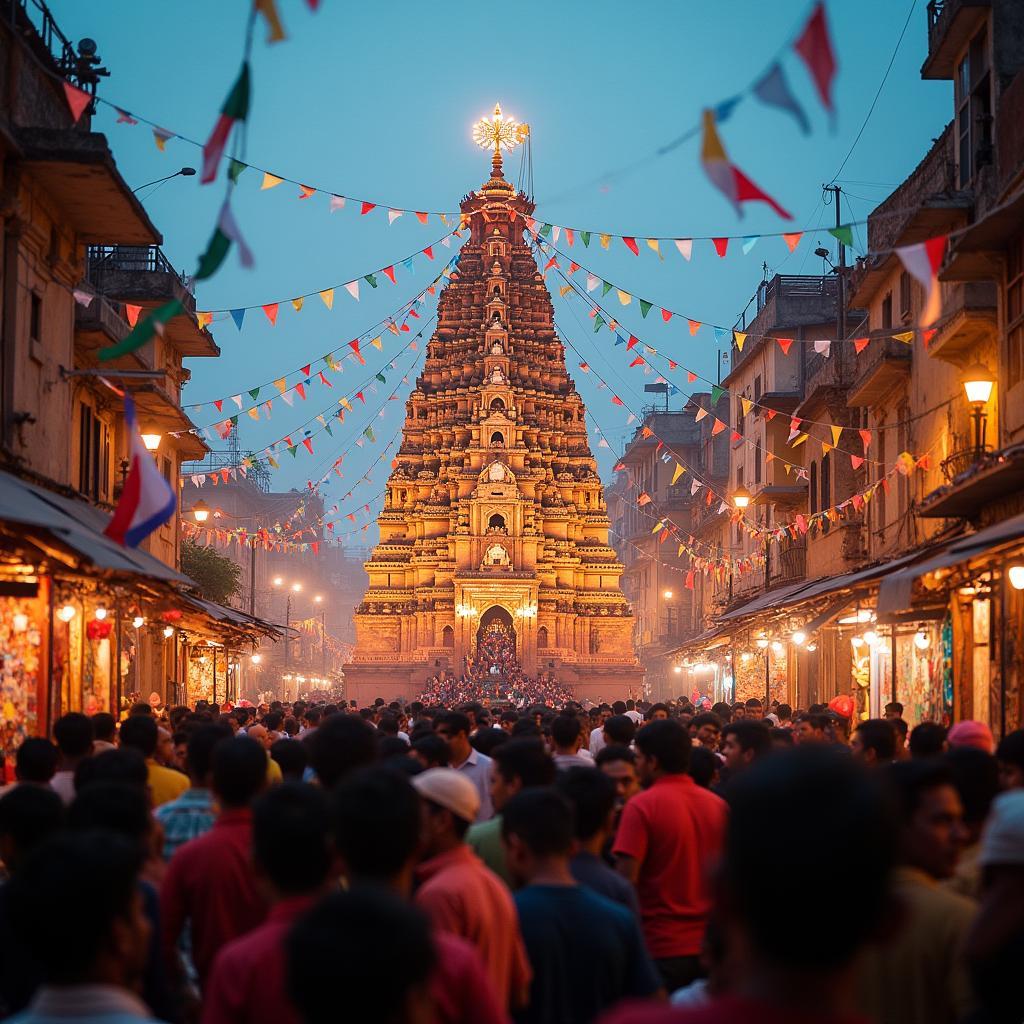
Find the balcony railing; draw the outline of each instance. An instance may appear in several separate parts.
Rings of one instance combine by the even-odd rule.
[[[0,0],[0,9],[4,18],[15,31],[22,32],[26,22],[30,25],[42,47],[47,51],[62,75],[66,77],[77,77],[75,73],[78,69],[78,57],[70,40],[62,33],[47,6],[42,0]]]
[[[797,581],[806,577],[806,561],[807,553],[806,544],[793,544],[784,546],[780,551],[774,552],[772,562],[769,568],[769,586]]]
[[[86,261],[86,276],[89,281],[98,286],[102,283],[103,276],[108,273],[141,273],[166,274],[177,278],[183,288],[191,294],[194,289],[194,282],[190,277],[180,274],[169,261],[158,246],[132,246],[128,245],[108,246],[87,246]]]
[[[976,447],[970,446],[957,449],[953,451],[941,462],[940,467],[946,481],[950,483],[981,461],[985,454],[991,450],[988,445],[982,453]]]

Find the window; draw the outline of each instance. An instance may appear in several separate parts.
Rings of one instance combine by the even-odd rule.
[[[761,375],[756,375],[754,382],[754,402],[760,402],[763,393],[762,384],[762,379]]]
[[[542,626],[538,629],[537,640],[537,647],[540,649],[547,648],[548,644],[548,632],[547,627]]]
[[[760,440],[757,440],[755,447],[754,470],[754,480],[756,484],[762,483],[762,448]]]
[[[992,161],[991,144],[991,78],[989,69],[987,29],[983,28],[974,38],[957,68],[954,80],[955,94],[958,187],[968,188],[978,170]]]
[[[831,483],[830,454],[826,453],[822,458],[820,468],[820,508],[823,512],[830,507],[832,502],[831,493]]]
[[[1009,248],[1006,267],[1006,287],[1007,387],[1012,386],[1024,379],[1024,233],[1022,233]]]
[[[818,466],[817,462],[812,462],[810,467],[809,480],[809,491],[810,513],[813,514],[818,511]]]
[[[881,328],[884,330],[893,327],[893,307],[892,296],[891,292],[886,294],[881,307]]]
[[[42,298],[37,292],[32,292],[30,298],[30,341],[35,342],[42,342]]]
[[[94,501],[106,500],[110,492],[110,434],[108,426],[97,417],[91,407],[84,404],[80,406],[78,490]]]
[[[908,271],[903,271],[900,276],[899,283],[899,309],[901,319],[910,317],[911,313],[911,283]]]
[[[442,635],[442,646],[446,648],[454,648],[454,631],[452,626],[448,625],[443,628]]]

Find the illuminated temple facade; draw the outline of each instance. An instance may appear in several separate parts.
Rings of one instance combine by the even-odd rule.
[[[463,247],[457,272],[440,295],[437,327],[429,343],[424,368],[408,400],[402,441],[378,520],[380,540],[366,565],[370,585],[355,614],[356,645],[345,675],[348,697],[361,703],[417,695],[428,678],[443,672],[461,675],[482,631],[495,620],[514,634],[518,660],[527,676],[550,675],[574,689],[578,698],[607,699],[641,695],[642,673],[632,645],[633,616],[619,586],[623,568],[608,542],[609,524],[601,481],[588,443],[584,405],[566,371],[563,348],[554,331],[551,298],[530,250],[522,240],[524,218],[534,205],[503,178],[497,154],[489,181],[460,204],[472,234]]]

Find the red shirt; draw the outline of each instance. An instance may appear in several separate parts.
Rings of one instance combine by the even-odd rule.
[[[442,931],[435,931],[434,938],[438,960],[431,983],[431,992],[435,1005],[435,1024],[507,1024],[508,1017],[499,1004],[480,955],[468,940]]]
[[[266,903],[255,882],[251,858],[252,811],[246,809],[224,810],[209,832],[182,845],[171,858],[161,889],[161,928],[165,955],[171,963],[176,955],[176,946],[186,921],[191,921],[192,959],[204,988],[215,957],[225,944],[253,929],[266,918]]]
[[[300,1024],[300,1019],[287,994],[285,941],[292,924],[314,903],[315,897],[307,895],[283,900],[272,907],[265,922],[246,934],[230,942],[217,954],[204,992],[202,1024]]]
[[[659,959],[699,954],[711,902],[710,873],[722,850],[727,818],[727,806],[721,798],[696,785],[687,774],[662,775],[647,789],[630,800],[624,808],[613,848],[614,854],[632,857],[640,864],[636,884],[644,934],[652,958]]]
[[[527,988],[530,980],[530,969],[519,927],[517,914],[509,891],[496,875],[485,866],[468,846],[461,844],[448,852],[434,857],[420,865],[417,874],[422,883],[415,894],[414,901],[428,916],[436,929],[466,938],[476,948],[482,958],[500,1007],[507,1009],[511,996]]]
[[[811,1009],[803,1011],[738,996],[726,995],[713,1000],[703,1006],[690,1008],[676,1008],[648,1003],[627,1003],[599,1018],[598,1024],[868,1024],[865,1018],[852,1015],[823,1015]]]

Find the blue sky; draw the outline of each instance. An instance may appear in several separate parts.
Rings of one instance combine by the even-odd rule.
[[[699,169],[699,138],[616,177],[605,173],[641,159],[697,122],[701,109],[744,89],[786,44],[810,10],[804,0],[613,3],[609,0],[523,1],[506,10],[457,0],[427,6],[412,2],[354,5],[325,0],[315,15],[299,0],[278,0],[290,39],[267,47],[263,24],[257,26],[247,160],[319,188],[394,206],[449,211],[488,175],[488,157],[470,142],[470,125],[496,102],[531,126],[538,219],[641,236],[748,234],[789,229],[768,208],[752,203],[741,221]],[[257,260],[253,271],[242,270],[234,258],[197,292],[199,309],[219,309],[283,300],[276,328],[251,309],[240,333],[229,319],[213,323],[222,358],[195,361],[183,402],[211,401],[257,386],[345,344],[423,289],[448,251],[372,291],[364,285],[359,304],[339,290],[330,313],[315,297],[297,314],[283,304],[290,296],[336,285],[401,259],[440,237],[447,229],[434,217],[426,227],[408,214],[390,226],[382,209],[363,217],[351,207],[331,215],[324,194],[302,201],[290,183],[262,193],[257,172],[243,174],[232,207]],[[50,0],[58,24],[72,40],[91,35],[110,74],[100,95],[171,130],[205,140],[238,69],[248,4],[237,0],[179,0],[174,4],[111,0],[98,4]],[[901,0],[830,1],[828,11],[839,64],[834,133],[803,68],[790,52],[783,60],[792,88],[812,119],[813,133],[805,137],[786,115],[747,99],[720,130],[731,159],[794,214],[797,229],[830,225],[835,215],[820,196],[846,156],[883,75],[911,5]],[[675,254],[631,256],[621,243],[573,250],[578,259],[608,281],[704,321],[731,324],[753,294],[765,260],[771,273],[816,273],[823,267],[812,250],[834,242],[823,230],[809,231],[792,257],[778,238],[719,260],[708,243],[696,243],[691,263]],[[861,219],[913,169],[952,114],[951,85],[918,77],[927,42],[924,0],[919,0],[877,107],[839,178],[849,194],[846,219]],[[328,505],[341,498],[400,426],[405,405],[390,401],[382,419],[373,414],[400,375],[388,373],[389,382],[331,438],[317,437],[314,457],[288,458],[274,477],[275,488],[298,486],[344,451],[343,478],[328,486]],[[197,177],[170,181],[144,199],[174,265],[190,272],[209,235],[224,191],[220,183],[202,187]],[[242,421],[242,446],[258,449],[298,427],[394,357],[404,342],[386,334],[383,352],[369,351],[367,368],[348,363],[332,392],[317,385],[291,408],[277,401],[270,422]],[[133,187],[200,161],[199,150],[176,139],[160,154],[146,125],[120,125],[103,109],[93,127],[107,133],[120,168]],[[574,344],[629,404],[639,405],[645,378],[610,347],[609,334],[596,335],[555,295],[556,320]],[[710,331],[691,338],[683,321],[642,320],[635,304],[623,311],[614,303],[623,326],[703,375],[714,377],[716,356]],[[569,351],[566,362],[598,424],[615,448],[632,430]],[[378,468],[343,506],[343,512],[380,493],[386,475]],[[379,442],[354,448],[354,435],[369,422]],[[209,405],[195,416],[202,425],[218,417]],[[507,172],[519,167],[518,152],[506,160]],[[607,479],[612,457],[598,452]]]

